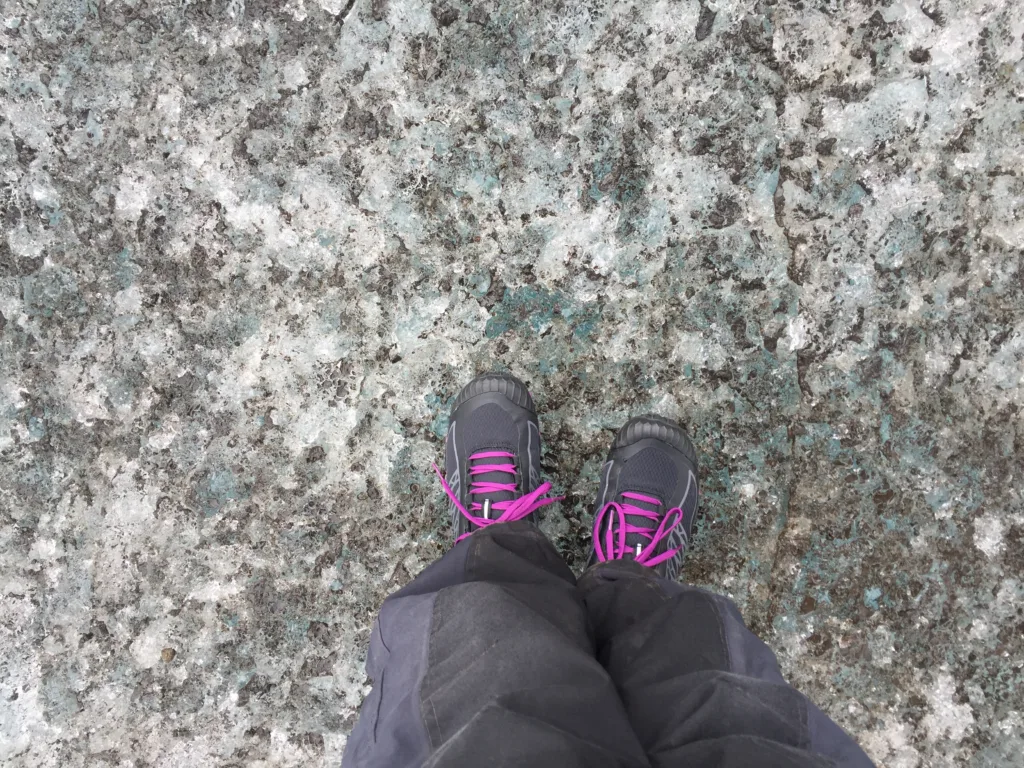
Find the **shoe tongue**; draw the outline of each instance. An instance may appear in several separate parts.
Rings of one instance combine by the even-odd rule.
[[[628,533],[626,537],[626,543],[629,555],[635,557],[637,553],[638,544],[641,551],[649,545],[651,540],[640,533]],[[628,524],[633,527],[654,531],[660,526],[660,520],[651,519],[638,515],[627,514],[625,517]],[[620,495],[617,503],[630,505],[642,509],[654,512],[664,511],[657,505]]]
[[[667,502],[667,496],[675,486],[677,473],[674,464],[661,448],[648,447],[639,452],[627,462],[619,479],[617,502],[641,509],[658,513],[658,519],[651,519],[638,515],[626,515],[626,519],[631,527],[654,531],[659,527],[662,517],[668,510],[663,504]],[[645,548],[650,544],[650,540],[641,534],[627,534],[626,541],[627,547],[635,556],[637,544]],[[624,493],[636,494],[649,498],[660,500],[662,504],[653,504],[623,496]],[[658,549],[665,547],[664,542]]]

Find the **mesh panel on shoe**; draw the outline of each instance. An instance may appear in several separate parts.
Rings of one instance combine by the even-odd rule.
[[[518,451],[518,433],[512,417],[499,405],[491,403],[472,410],[472,418],[467,419],[463,427],[462,439],[468,455],[482,450],[495,450]]]
[[[675,490],[677,482],[677,471],[673,462],[658,449],[647,448],[628,460],[618,482],[618,492],[635,492],[657,497],[663,504],[659,507],[640,501],[630,499],[629,503],[641,508],[664,513],[669,508],[665,505],[673,501],[667,497]],[[628,520],[632,526],[654,530],[658,528],[659,522],[638,516],[633,516]],[[635,548],[637,544],[645,546],[651,543],[640,534],[630,533],[626,538],[627,547]]]

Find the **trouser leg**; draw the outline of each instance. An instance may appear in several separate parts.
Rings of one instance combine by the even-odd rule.
[[[491,526],[473,534],[384,602],[373,632],[366,668],[375,685],[364,705],[343,757],[344,768],[435,766],[648,766],[612,682],[597,660],[584,606],[573,575],[544,536],[530,524],[521,522]]]
[[[630,561],[603,563],[589,570],[579,581],[595,635],[598,657],[616,684],[634,730],[654,767],[717,765],[805,766],[836,765],[852,768],[870,768],[872,763],[850,736],[782,678],[774,653],[745,626],[735,604],[723,596],[669,581]]]

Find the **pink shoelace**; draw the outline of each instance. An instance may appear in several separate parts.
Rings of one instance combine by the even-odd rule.
[[[633,554],[636,562],[644,566],[653,567],[674,557],[684,547],[678,547],[655,556],[654,553],[658,546],[683,519],[683,510],[677,507],[670,510],[662,517],[658,512],[642,508],[623,500],[622,504],[613,501],[606,504],[596,516],[593,535],[595,550],[599,562],[616,559],[622,559],[628,554]],[[622,499],[637,501],[660,507],[663,503],[657,498],[631,492],[621,493]],[[660,523],[656,529],[638,527],[627,522],[627,516],[639,516]],[[635,551],[626,544],[627,534],[638,534],[650,541],[645,546],[638,544]],[[616,516],[608,523],[602,542],[601,529],[610,512]]]
[[[565,497],[542,498],[551,488],[551,484],[546,482],[530,493],[516,499],[495,502],[489,505],[489,512],[501,512],[497,517],[483,516],[473,513],[483,513],[485,509],[484,502],[473,501],[468,510],[462,505],[437,466],[433,464],[433,469],[438,476],[447,495],[468,521],[480,529],[496,523],[504,523],[523,519],[541,507],[560,501]],[[513,462],[497,464],[471,464],[482,459],[503,458],[516,458],[514,453],[499,451],[483,451],[470,455],[469,477],[495,472],[507,473],[513,477],[511,482],[478,481],[470,482],[469,493],[473,496],[485,496],[496,493],[516,493],[519,485],[514,478],[518,474]],[[471,535],[471,531],[457,538],[457,542]]]

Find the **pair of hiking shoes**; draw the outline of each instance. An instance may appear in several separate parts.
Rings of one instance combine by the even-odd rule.
[[[630,419],[617,433],[602,468],[594,509],[593,547],[589,565],[613,559],[631,559],[673,580],[678,574],[691,536],[698,505],[697,453],[684,429],[669,419],[647,414]],[[446,438],[445,475],[438,474],[451,503],[452,522],[457,542],[486,526],[518,520],[537,522],[538,509],[561,500],[547,495],[552,486],[540,478],[541,439],[534,401],[524,383],[511,375],[490,373],[477,377],[462,389],[454,402]]]

